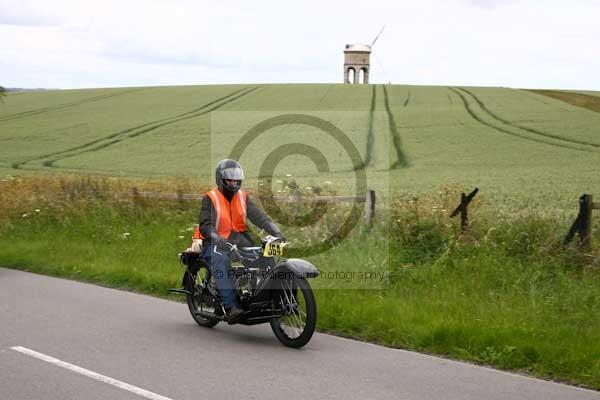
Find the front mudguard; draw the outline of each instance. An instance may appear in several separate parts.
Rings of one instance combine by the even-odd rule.
[[[276,265],[259,283],[255,291],[253,300],[257,300],[269,297],[269,294],[272,290],[281,289],[281,282],[285,281],[312,278],[319,276],[319,272],[315,265],[303,259],[290,258]]]
[[[284,270],[292,272],[296,275],[296,278],[313,278],[318,276],[319,272],[315,265],[305,260],[301,259],[294,258],[290,258],[276,265],[276,267],[270,272],[275,272],[278,270]]]

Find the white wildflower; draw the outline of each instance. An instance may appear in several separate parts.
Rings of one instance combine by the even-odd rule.
[[[38,213],[40,212],[40,209],[35,209],[35,212]]]
[[[184,236],[181,235],[177,237],[179,237],[179,239],[184,239]]]
[[[22,213],[22,218],[25,218],[29,216],[27,215],[29,214],[25,213],[23,215]]]
[[[325,181],[325,184],[330,185],[333,183],[330,181]]]

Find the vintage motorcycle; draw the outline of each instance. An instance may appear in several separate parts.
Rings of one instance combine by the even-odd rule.
[[[261,240],[261,246],[249,247],[239,247],[231,244],[232,264],[232,279],[237,292],[238,304],[245,312],[235,323],[249,325],[269,323],[275,335],[285,346],[299,348],[308,343],[312,336],[316,325],[317,309],[313,292],[307,280],[319,275],[317,268],[308,261],[294,258],[282,259],[284,248],[287,243],[276,237],[268,236]],[[185,294],[189,311],[198,325],[211,328],[221,321],[229,322],[216,286],[210,266],[197,253],[185,252],[180,254],[180,261],[185,267],[182,283],[183,287],[179,289],[170,289],[170,291]]]

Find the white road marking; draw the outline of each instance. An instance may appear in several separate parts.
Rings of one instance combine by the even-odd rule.
[[[43,354],[21,346],[10,347],[13,350],[50,363],[91,378],[114,386],[152,400],[173,400],[173,399],[157,394],[123,382],[97,373]]]

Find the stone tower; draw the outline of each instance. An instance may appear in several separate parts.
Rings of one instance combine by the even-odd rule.
[[[344,51],[344,83],[352,83],[356,84],[361,83],[367,84],[368,82],[370,67],[370,60],[371,46],[363,44],[346,44]],[[362,82],[360,78],[362,74]]]

